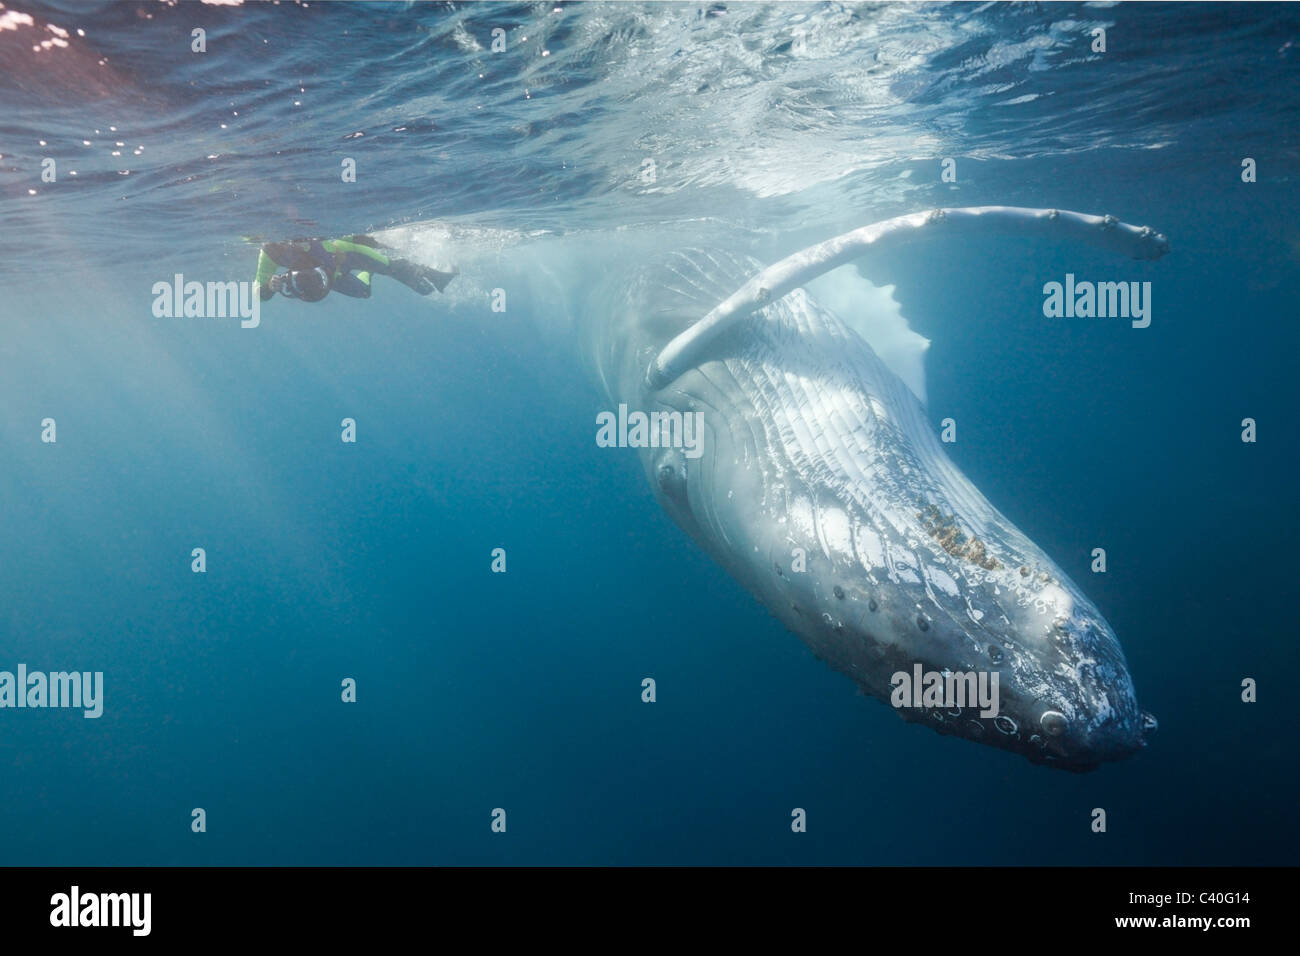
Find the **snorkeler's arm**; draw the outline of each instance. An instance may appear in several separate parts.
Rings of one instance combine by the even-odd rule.
[[[260,250],[255,278],[255,286],[264,301],[274,295],[269,286],[269,281],[275,274],[278,268],[294,269],[309,268],[317,264],[294,240],[287,242],[268,242],[263,244]]]
[[[268,253],[264,246],[259,252],[256,274],[254,281],[255,288],[263,301],[271,298],[273,294],[269,285],[269,280],[277,270],[277,265]]]
[[[269,299],[274,295],[268,283],[280,267],[291,269],[304,267],[300,260],[304,258],[303,252],[291,242],[267,242],[260,248],[255,281],[255,288],[263,301]]]

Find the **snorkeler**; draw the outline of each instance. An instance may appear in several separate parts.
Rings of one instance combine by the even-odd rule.
[[[259,253],[255,284],[262,301],[269,300],[277,291],[287,297],[315,303],[333,291],[355,298],[370,298],[372,274],[391,276],[423,296],[442,291],[458,272],[443,272],[408,260],[385,255],[376,239],[365,235],[356,235],[338,239],[313,239],[264,243]],[[277,273],[278,266],[287,269],[286,273]]]

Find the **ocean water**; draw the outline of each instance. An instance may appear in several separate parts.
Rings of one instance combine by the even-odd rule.
[[[37,865],[426,864],[1273,864],[1296,863],[1295,558],[1300,256],[1300,9],[1274,4],[296,4],[4,3],[0,43],[0,669],[103,671],[103,712],[0,708],[0,863]],[[894,291],[912,327],[928,338],[929,416],[959,422],[951,456],[977,487],[1082,586],[1120,636],[1141,703],[1161,721],[1145,751],[1087,774],[1065,773],[906,723],[820,662],[661,511],[631,451],[596,447],[594,416],[610,405],[572,341],[581,284],[658,249],[728,245],[769,262],[844,230],[914,210],[991,204],[1106,212],[1167,234],[1173,251],[1158,262],[1117,261],[1096,251],[1013,238],[933,244],[864,260],[862,274]],[[265,303],[257,329],[230,318],[156,318],[155,282],[251,280],[260,240],[367,232],[389,236],[421,259],[462,269],[446,293],[423,298],[380,276],[371,299]],[[1065,277],[1152,282],[1152,323],[1044,317],[1042,285]],[[587,270],[572,251],[584,240],[610,253]],[[1106,548],[1107,573],[1090,572],[1092,548]],[[506,549],[507,573],[491,573],[492,549]],[[642,678],[656,679],[657,702],[641,702]],[[807,833],[791,832],[794,807],[807,810]],[[491,309],[494,288],[511,293],[506,312]],[[340,441],[342,419],[356,421],[357,442]],[[1257,442],[1241,441],[1243,418],[1257,421]]]

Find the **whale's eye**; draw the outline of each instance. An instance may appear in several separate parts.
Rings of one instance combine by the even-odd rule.
[[[992,663],[997,664],[1001,663],[1004,658],[1003,649],[997,645],[990,644],[987,649],[988,655]]]
[[[923,632],[928,631],[930,626],[929,621],[922,615],[918,615],[917,622],[918,628]]]
[[[836,585],[833,589],[833,594],[837,599],[842,600],[845,598],[845,593],[842,587]]]
[[[874,612],[878,610],[878,605],[877,601],[872,597],[868,602],[868,607],[870,611]]]

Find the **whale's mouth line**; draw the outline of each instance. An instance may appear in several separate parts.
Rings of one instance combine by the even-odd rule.
[[[1013,708],[995,715],[982,712],[979,703],[968,703],[963,706],[943,704],[918,708],[900,708],[897,713],[905,722],[926,726],[944,736],[954,736],[995,747],[1024,757],[1033,763],[1076,772],[1088,772],[1108,763],[1121,761],[1146,748],[1152,729],[1145,729],[1136,737],[1129,735],[1124,741],[1102,748],[1087,746],[1059,712],[1047,708],[1037,720],[1031,718],[1034,708],[1027,711]],[[1084,733],[1110,730],[1109,724],[1104,722],[1097,727],[1085,729]],[[1154,724],[1154,718],[1143,710],[1142,718]]]

